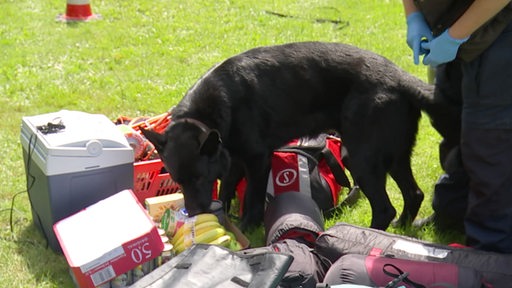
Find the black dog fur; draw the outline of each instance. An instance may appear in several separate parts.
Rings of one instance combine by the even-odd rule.
[[[257,226],[263,221],[266,185],[270,168],[270,160],[273,150],[296,138],[333,130],[338,132],[349,155],[346,165],[355,181],[369,200],[373,212],[370,227],[385,230],[396,216],[396,212],[386,192],[386,179],[388,172],[398,185],[403,195],[404,208],[396,224],[406,225],[416,217],[424,196],[413,176],[410,159],[422,110],[430,116],[433,125],[445,139],[457,132],[459,122],[450,107],[433,97],[433,87],[407,73],[382,56],[353,46],[337,43],[302,42],[255,48],[230,58],[209,70],[187,93],[172,111],[172,122],[163,135],[145,130],[144,135],[154,144],[167,169],[183,189],[186,209],[192,215],[208,211],[212,198],[212,185],[216,179],[221,178],[220,198],[227,205],[234,194],[235,186],[244,174],[247,180],[241,229]]]

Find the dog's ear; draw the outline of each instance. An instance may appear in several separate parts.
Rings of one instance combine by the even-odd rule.
[[[212,156],[216,155],[220,152],[221,148],[221,142],[220,133],[216,130],[210,130],[208,133],[207,137],[206,137],[201,145],[200,152],[200,154],[208,156]]]
[[[147,130],[141,127],[140,130],[144,137],[154,145],[157,151],[162,152],[167,142],[167,140],[164,134],[161,134],[152,130]]]

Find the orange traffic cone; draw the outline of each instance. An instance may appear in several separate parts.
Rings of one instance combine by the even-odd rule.
[[[90,5],[89,0],[67,0],[66,14],[59,14],[56,19],[63,22],[82,21],[87,21],[100,18],[102,16],[95,14],[93,14]]]

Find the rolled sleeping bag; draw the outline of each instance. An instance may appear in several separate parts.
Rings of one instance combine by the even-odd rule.
[[[399,259],[395,257],[354,254],[348,254],[339,258],[329,269],[324,278],[323,283],[331,285],[342,284],[352,284],[365,285],[371,287],[396,287],[400,285],[417,288],[422,287],[455,287],[476,288],[487,287],[481,273],[472,268],[456,265],[457,264],[415,260]]]
[[[512,254],[508,254],[485,251],[465,247],[461,248],[456,246],[433,243],[402,235],[398,235],[383,231],[354,225],[346,223],[338,223],[320,234],[315,243],[315,251],[327,258],[332,262],[347,254],[375,255],[375,251],[380,251],[379,255],[391,255],[396,258],[414,260],[449,263],[474,269],[482,275],[486,282],[494,287],[511,287],[512,279]]]
[[[308,195],[304,193],[294,192],[285,192],[274,197],[267,205],[264,217],[264,221],[266,246],[284,239],[294,239],[311,247],[313,246],[320,232],[324,231],[324,222],[323,215],[315,201]]]

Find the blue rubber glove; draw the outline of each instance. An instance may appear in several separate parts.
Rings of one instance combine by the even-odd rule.
[[[467,41],[469,37],[462,39],[456,39],[450,36],[447,29],[443,33],[431,41],[421,43],[422,48],[428,51],[426,55],[423,60],[423,64],[432,66],[433,67],[437,66],[441,64],[449,62],[455,59],[458,50],[461,44]]]
[[[421,48],[420,42],[425,41],[429,41],[433,38],[431,30],[425,20],[424,16],[419,12],[413,12],[407,16],[406,23],[407,21],[407,42],[408,46],[412,49],[413,53],[413,59],[415,64],[418,65],[420,55],[424,55],[427,51]]]

